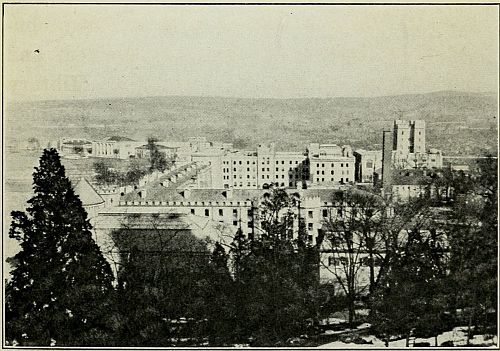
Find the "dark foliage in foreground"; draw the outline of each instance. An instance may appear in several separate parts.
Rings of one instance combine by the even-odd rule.
[[[59,154],[53,149],[45,150],[33,175],[34,183],[34,195],[29,201],[29,206],[26,212],[14,212],[9,235],[20,243],[21,251],[15,255],[13,262],[12,279],[6,285],[6,332],[7,340],[14,340],[24,345],[49,345],[55,340],[58,345],[99,345],[107,342],[113,325],[109,314],[112,291],[112,275],[111,270],[93,239],[90,231],[91,227],[80,200],[75,194],[60,162]]]

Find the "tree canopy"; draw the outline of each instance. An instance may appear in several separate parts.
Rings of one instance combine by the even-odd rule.
[[[73,190],[55,149],[46,149],[41,157],[39,167],[34,168],[33,181],[34,196],[28,201],[29,206],[25,212],[13,211],[9,236],[20,242],[21,250],[14,256],[13,263],[12,278],[6,285],[6,339],[25,345],[92,345],[102,345],[111,325],[106,312],[112,290],[112,273],[110,268],[92,237],[89,220],[80,200]]]

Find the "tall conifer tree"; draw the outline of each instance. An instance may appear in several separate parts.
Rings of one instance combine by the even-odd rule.
[[[11,278],[6,287],[6,326],[7,340],[26,345],[47,345],[51,343],[58,345],[101,345],[106,343],[106,329],[108,325],[109,299],[112,289],[112,272],[92,237],[90,224],[79,197],[75,194],[55,149],[45,149],[33,176],[34,196],[28,201],[29,205],[26,212],[14,211],[9,236],[20,243],[21,251],[14,256]]]

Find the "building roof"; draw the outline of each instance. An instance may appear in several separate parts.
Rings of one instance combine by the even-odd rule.
[[[74,186],[74,191],[76,195],[78,195],[84,206],[96,205],[104,203],[104,201],[100,195],[96,191],[85,178],[81,178],[79,182]]]
[[[154,145],[158,148],[156,149],[178,149],[178,147],[174,147],[166,146],[158,144],[156,144]],[[144,144],[146,145],[142,145],[135,148],[137,149],[149,149],[149,145],[148,144]]]
[[[440,173],[417,169],[410,170],[397,170],[393,171],[392,182],[393,185],[422,185],[431,184],[432,180],[440,176],[439,174]]]
[[[257,200],[266,193],[269,193],[273,190],[261,189],[189,189],[186,197],[185,190],[165,187],[158,185],[153,188],[147,189],[144,199],[140,197],[140,189],[134,191],[123,196],[120,201],[140,201],[185,202],[221,202],[241,202]],[[292,194],[296,193],[300,194],[300,198],[304,198],[319,197],[321,202],[331,202],[335,194],[344,191],[339,189],[326,189],[286,189],[287,193]],[[228,191],[231,192],[228,198]]]
[[[67,145],[80,145],[91,144],[91,141],[84,139],[72,139],[70,140],[64,140],[63,139],[62,144]]]
[[[116,142],[125,141],[136,141],[132,139],[127,137],[119,136],[113,136],[109,138],[108,137],[107,141],[118,141]]]

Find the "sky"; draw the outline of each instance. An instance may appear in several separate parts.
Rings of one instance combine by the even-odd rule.
[[[187,95],[263,98],[333,97],[345,96],[364,97],[451,90],[478,92],[498,92],[498,35],[499,23],[498,6],[265,6],[95,5],[5,5],[4,11],[4,97],[8,101]]]

